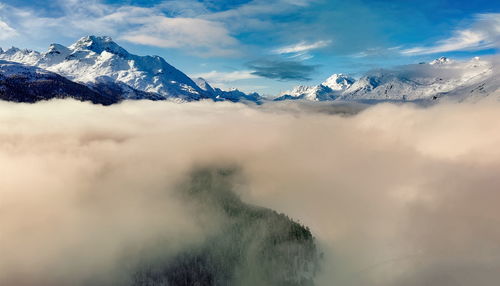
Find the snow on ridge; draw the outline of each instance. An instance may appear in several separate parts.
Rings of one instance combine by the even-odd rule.
[[[214,90],[212,86],[203,78],[202,77],[198,77],[198,78],[193,79],[196,84],[202,89],[205,91],[209,92],[213,92]]]
[[[40,68],[19,63],[2,60],[0,60],[0,74],[3,76],[24,76],[30,79],[35,79],[35,77],[46,76],[50,76],[55,74],[47,71]]]
[[[434,100],[447,95],[453,95],[457,97],[460,89],[462,96],[470,96],[462,93],[469,89],[471,94],[479,90],[485,95],[496,91],[495,86],[500,86],[500,80],[495,76],[493,63],[476,57],[468,61],[459,61],[441,57],[427,64],[420,64],[400,66],[389,69],[381,69],[370,71],[357,79],[352,78],[343,74],[334,74],[321,84],[316,86],[298,86],[289,91],[282,93],[274,100],[285,100],[296,99],[312,101],[338,100],[351,101],[409,101]],[[482,88],[484,82],[488,82],[489,89]]]
[[[213,88],[205,81],[202,87],[181,71],[172,66],[160,56],[140,56],[131,54],[112,40],[109,36],[87,36],[81,38],[73,44],[68,47],[58,44],[51,44],[46,52],[42,53],[14,48],[0,52],[0,59],[17,62],[40,67],[64,76],[71,80],[91,86],[98,84],[103,84],[103,77],[109,82],[113,81],[121,86],[127,85],[134,89],[145,92],[158,94],[166,99],[176,98],[182,101],[189,101],[207,98],[215,99],[223,93]],[[232,92],[231,96],[235,97],[238,93]],[[240,92],[242,97],[247,95]]]
[[[430,65],[443,64],[451,63],[452,61],[452,60],[448,58],[443,56],[444,57],[441,57],[432,61],[429,63]]]
[[[338,74],[334,74],[328,78],[325,82],[322,83],[322,85],[326,86],[332,89],[333,90],[344,90],[350,87],[355,81],[355,79],[347,75],[340,73]]]
[[[204,99],[239,101],[244,100],[257,102],[263,99],[257,94],[246,94],[238,90],[226,91],[213,87],[204,79],[192,79],[158,56],[140,56],[131,54],[117,44],[109,37],[86,36],[68,47],[57,44],[51,44],[46,52],[41,53],[29,50],[23,50],[13,47],[7,50],[0,49],[0,59],[35,66],[64,76],[71,80],[93,86],[98,84],[115,83],[127,90],[126,86],[139,91],[157,94],[164,99],[177,99],[181,101],[188,101]],[[296,99],[312,101],[352,100],[359,101],[375,101],[380,100],[411,101],[435,99],[445,95],[457,94],[459,90],[463,93],[468,90],[475,93],[488,94],[496,90],[498,75],[491,61],[476,57],[468,61],[452,60],[445,57],[441,57],[426,64],[417,64],[370,71],[357,79],[341,73],[333,74],[321,84],[313,86],[298,86],[282,94],[274,100],[285,100]]]
[[[89,50],[99,54],[105,51],[118,55],[126,56],[130,54],[124,49],[113,41],[111,37],[107,36],[87,36],[80,39],[69,47],[70,50]]]
[[[131,54],[107,37],[88,36],[80,39],[68,47],[57,44],[51,44],[47,52],[41,53],[13,48],[0,54],[0,59],[17,62],[40,67],[64,76],[74,81],[90,84],[96,83],[96,79],[106,76],[117,82],[121,82],[141,91],[157,93],[165,97],[178,97],[185,100],[197,100],[207,95],[189,77],[166,62],[163,58],[156,56],[139,56]]]

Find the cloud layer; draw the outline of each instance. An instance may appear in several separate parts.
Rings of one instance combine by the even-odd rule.
[[[498,222],[500,218],[499,202],[500,135],[499,102],[485,101],[473,104],[443,104],[425,109],[408,105],[401,106],[384,104],[362,110],[326,104],[302,106],[298,103],[269,105],[255,109],[239,104],[202,102],[186,104],[162,102],[127,102],[116,106],[106,107],[71,101],[54,101],[35,104],[0,103],[0,198],[0,284],[14,285],[75,285],[98,281],[102,284],[121,276],[135,257],[160,250],[169,255],[203,238],[209,228],[200,227],[217,220],[209,216],[201,223],[174,194],[175,187],[192,167],[198,165],[239,165],[246,180],[237,188],[244,200],[283,212],[311,228],[324,250],[323,272],[318,279],[318,285],[456,285],[458,280],[468,285],[494,285],[500,278],[496,267],[500,262]],[[334,113],[347,114],[350,109],[358,114],[343,116]]]

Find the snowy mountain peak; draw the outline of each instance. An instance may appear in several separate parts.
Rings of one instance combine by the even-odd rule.
[[[194,81],[202,90],[207,91],[212,93],[214,91],[213,87],[203,78],[199,77],[192,80],[194,80]]]
[[[50,45],[48,51],[46,52],[47,54],[52,53],[58,54],[63,53],[69,52],[70,50],[66,47],[62,45],[54,43]]]
[[[445,57],[441,57],[428,64],[417,64],[400,66],[389,69],[379,69],[369,71],[356,80],[342,74],[334,74],[322,84],[314,86],[298,86],[291,90],[280,94],[275,100],[307,100],[312,101],[339,100],[373,102],[378,101],[412,101],[419,102],[436,100],[444,96],[453,96],[459,98],[477,95],[484,96],[500,91],[500,81],[497,80],[498,66],[494,61],[475,58],[469,61],[451,60]]]
[[[208,97],[189,77],[166,62],[162,57],[140,56],[130,54],[108,37],[87,36],[82,38],[75,43],[68,47],[57,44],[50,45],[48,51],[41,54],[37,52],[25,51],[14,48],[0,54],[0,59],[36,66],[54,72],[74,81],[90,85],[101,84],[103,77],[108,77],[118,84],[123,83],[136,90],[158,94],[166,98],[171,97],[189,101]]]
[[[447,58],[443,56],[444,57],[441,57],[432,61],[429,63],[430,65],[443,64],[450,63],[452,62],[451,59]]]
[[[0,52],[0,59],[22,63],[32,65],[37,62],[40,57],[40,53],[31,50],[25,49],[22,50],[16,47],[12,47],[4,51]]]
[[[107,90],[116,90],[115,94],[125,90],[133,91],[124,93],[124,98],[137,98],[144,95],[150,98],[156,93],[155,99],[173,99],[183,101],[189,101],[209,98],[213,99],[218,98],[226,99],[226,95],[230,96],[229,100],[239,100],[247,95],[241,92],[226,93],[211,87],[205,80],[199,81],[200,86],[185,74],[171,65],[160,56],[141,56],[128,53],[126,50],[113,41],[111,37],[103,36],[87,36],[80,39],[69,47],[58,44],[52,44],[46,52],[42,53],[14,48],[0,52],[0,60],[16,62],[38,67],[58,74],[78,83],[82,83],[95,89],[107,86]],[[254,94],[252,98],[257,98]]]
[[[292,99],[303,99],[311,101],[316,101],[333,100],[337,98],[342,92],[350,88],[356,81],[355,79],[347,75],[340,73],[332,75],[326,80],[321,84],[314,86],[305,86],[301,85],[293,88],[292,90],[281,93],[279,97],[273,100],[278,101]]]
[[[22,50],[18,48],[13,46],[13,47],[10,48],[5,51],[4,52],[4,53],[9,54],[13,54],[22,52],[23,53],[27,52],[27,50],[23,51]]]
[[[347,75],[341,73],[339,74],[334,74],[328,78],[325,82],[322,83],[322,85],[326,86],[333,90],[344,90],[350,87],[355,81],[355,79]]]
[[[280,94],[281,95],[273,100],[278,101],[293,99],[294,100],[303,99],[311,101],[316,101],[333,100],[337,96],[335,91],[334,91],[329,87],[322,84],[315,86],[306,86],[302,85],[295,87],[290,91],[286,91]]]
[[[87,36],[82,38],[68,48],[72,50],[87,50],[92,51],[98,54],[100,54],[104,51],[114,54],[119,55],[128,55],[127,51],[113,41],[111,37],[107,36],[95,36]]]
[[[70,55],[72,51],[68,48],[62,45],[58,44],[51,44],[46,52],[40,55],[36,63],[37,66],[47,66],[59,63],[65,60],[66,57]]]

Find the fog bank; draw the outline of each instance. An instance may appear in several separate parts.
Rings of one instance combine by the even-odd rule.
[[[58,100],[33,104],[0,103],[0,269],[0,285],[69,285],[119,283],[125,272],[141,257],[161,254],[170,256],[197,243],[219,227],[223,220],[212,213],[207,214],[185,203],[177,194],[178,187],[194,166],[238,166],[242,173],[236,188],[244,201],[282,212],[310,227],[325,255],[317,285],[495,285],[500,279],[499,185],[500,153],[500,103],[493,100],[459,104],[445,103],[426,108],[409,105],[382,104],[364,109],[358,106],[307,105],[251,107],[239,104],[202,102],[183,104],[163,102],[129,102],[107,107],[72,101]]]

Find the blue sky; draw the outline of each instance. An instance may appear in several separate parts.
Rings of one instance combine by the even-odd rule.
[[[465,1],[431,0],[423,1],[397,0],[340,0],[235,0],[231,1],[211,0],[186,0],[156,1],[134,0],[127,1],[105,0],[76,1],[72,0],[0,0],[0,47],[16,46],[44,51],[53,42],[69,45],[84,35],[108,35],[131,52],[142,55],[155,54],[164,57],[167,61],[191,76],[203,76],[216,86],[227,88],[233,87],[272,95],[298,84],[318,84],[333,73],[347,73],[355,76],[372,68],[427,61],[442,56],[461,58],[497,53],[500,43],[500,5],[498,1],[485,0]]]

